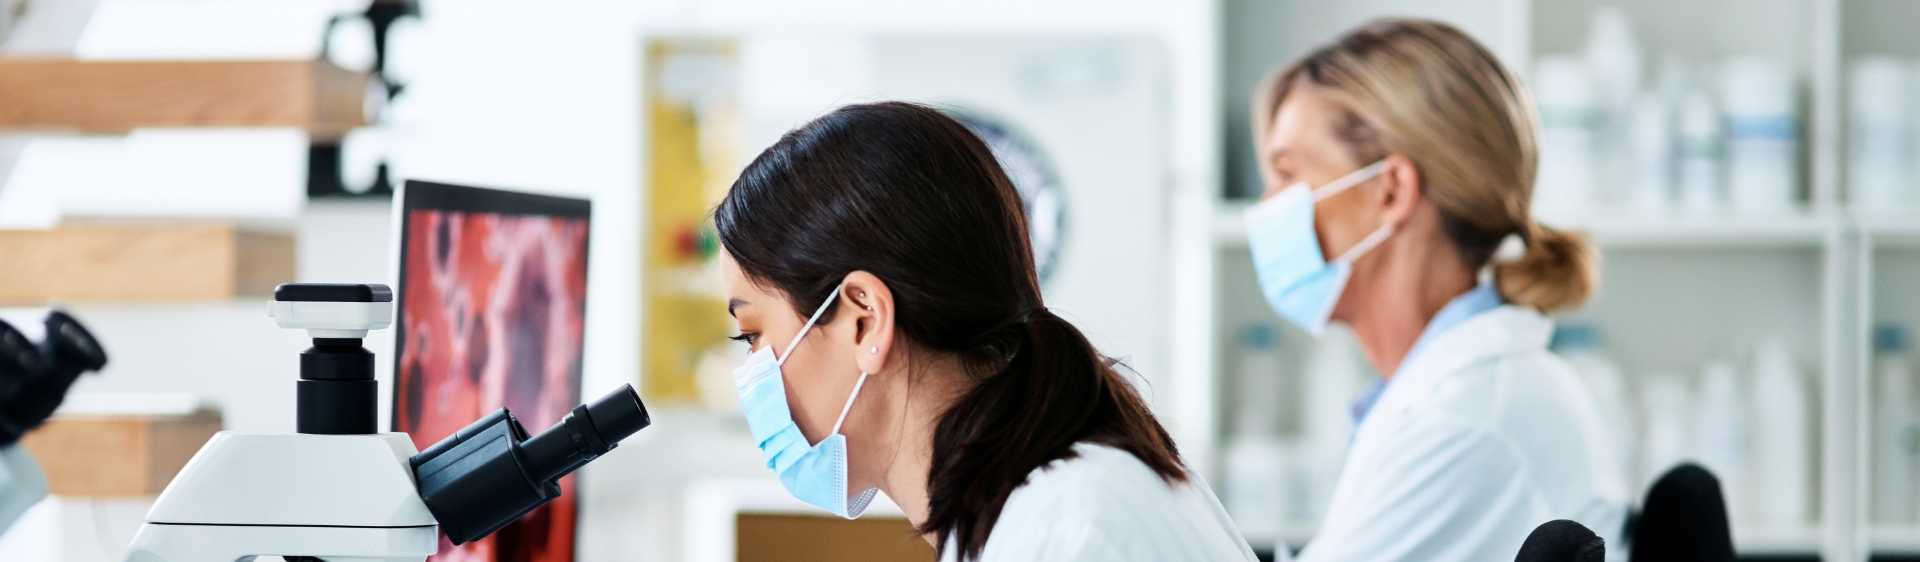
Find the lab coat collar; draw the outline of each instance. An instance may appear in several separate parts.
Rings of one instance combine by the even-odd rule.
[[[1370,414],[1357,430],[1356,442],[1368,427],[1382,424],[1380,418],[1398,417],[1400,413],[1419,406],[1429,394],[1429,390],[1450,374],[1470,365],[1518,351],[1545,350],[1552,334],[1553,321],[1527,306],[1504,305],[1473,317],[1436,336],[1424,351],[1399,368]]]

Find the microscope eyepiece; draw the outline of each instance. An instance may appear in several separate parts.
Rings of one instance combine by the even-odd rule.
[[[454,545],[480,539],[561,495],[557,480],[614,448],[618,442],[651,424],[649,416],[631,385],[625,385],[589,405],[576,406],[562,421],[532,438],[506,408],[501,408],[411,458],[422,499]]]
[[[650,416],[631,386],[623,387],[624,392],[617,391],[601,398],[586,407],[594,427],[601,437],[609,444],[616,443],[651,425]]]
[[[81,374],[103,368],[107,361],[106,354],[90,332],[68,314],[56,309],[48,312],[41,321],[43,328],[38,342],[31,341],[25,333],[0,320],[0,446],[11,445],[29,430],[44,422],[63,401],[67,391]]]

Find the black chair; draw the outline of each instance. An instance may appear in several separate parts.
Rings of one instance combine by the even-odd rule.
[[[1631,528],[1630,561],[1635,562],[1733,562],[1735,558],[1726,506],[1717,478],[1704,468],[1693,464],[1683,464],[1669,471],[1656,481],[1648,492],[1641,514]]]
[[[1605,557],[1605,541],[1580,523],[1568,520],[1554,520],[1541,525],[1532,532],[1521,547],[1514,562],[1603,562]]]

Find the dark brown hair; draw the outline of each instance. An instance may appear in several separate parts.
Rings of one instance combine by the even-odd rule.
[[[744,170],[713,214],[721,242],[751,280],[785,292],[798,315],[808,315],[850,272],[867,271],[885,282],[896,299],[896,327],[917,347],[959,358],[974,384],[942,414],[935,430],[928,486],[930,515],[917,531],[936,534],[939,551],[957,547],[960,559],[977,559],[1009,495],[1037,468],[1072,456],[1075,443],[1094,442],[1128,451],[1170,483],[1185,480],[1185,472],[1171,438],[1132,387],[1078,329],[1043,307],[1021,198],[987,147],[960,123],[934,109],[908,103],[888,102],[846,106],[786,134]],[[833,307],[820,320],[831,322]]]

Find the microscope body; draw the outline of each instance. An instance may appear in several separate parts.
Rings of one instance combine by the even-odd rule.
[[[437,524],[415,487],[409,460],[416,450],[406,433],[375,433],[377,388],[373,374],[373,355],[359,345],[368,330],[386,328],[392,321],[392,292],[384,285],[290,284],[277,288],[270,313],[282,327],[308,330],[316,345],[300,354],[301,379],[297,384],[297,434],[220,431],[198,452],[164,490],[128,549],[127,562],[248,562],[255,556],[313,557],[332,562],[416,562],[438,551]]]
[[[408,460],[415,452],[411,439],[404,433],[348,435],[281,434],[223,431],[214,436],[165,489],[129,548],[127,562],[235,562],[259,555],[306,556],[333,562],[418,562],[435,553],[439,545],[437,523],[416,490]]]
[[[556,481],[614,448],[619,441],[650,425],[650,417],[630,384],[575,410],[538,435],[529,434],[504,407],[419,453],[407,433],[376,433],[376,388],[372,354],[360,346],[367,331],[391,324],[392,294],[384,285],[288,284],[277,287],[271,314],[282,327],[308,329],[315,345],[300,355],[301,378],[297,386],[297,434],[220,431],[189,462],[162,493],[129,548],[126,562],[252,562],[256,556],[277,555],[296,562],[418,562],[437,552],[441,530],[455,545],[483,538],[560,495]]]

